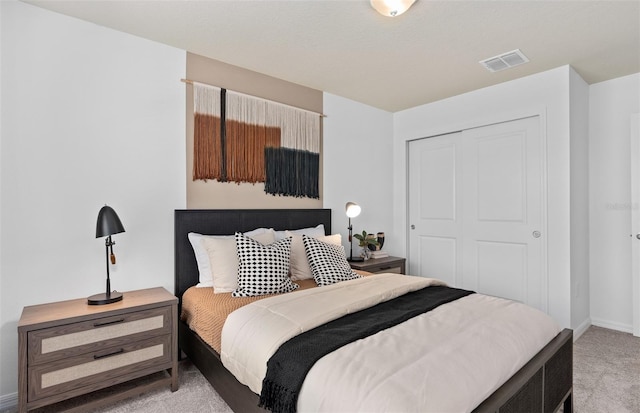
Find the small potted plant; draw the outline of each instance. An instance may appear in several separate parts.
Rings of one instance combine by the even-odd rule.
[[[369,259],[371,255],[371,251],[370,246],[377,247],[379,244],[374,234],[367,234],[367,232],[363,230],[361,234],[354,234],[353,237],[359,240],[359,245],[362,249],[361,255],[365,260]]]

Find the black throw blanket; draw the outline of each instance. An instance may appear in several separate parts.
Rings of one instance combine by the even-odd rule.
[[[278,412],[292,413],[296,411],[298,395],[308,371],[321,358],[345,345],[387,329],[433,309],[441,305],[474,293],[470,291],[440,286],[431,286],[404,295],[363,310],[342,317],[303,333],[283,343],[268,361],[266,375],[263,382],[259,406]]]

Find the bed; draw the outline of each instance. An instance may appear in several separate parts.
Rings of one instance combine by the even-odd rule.
[[[561,409],[565,412],[572,412],[572,373],[573,369],[572,330],[565,329],[555,336],[534,356],[502,385],[476,407],[475,412],[553,412]],[[191,232],[210,235],[227,235],[239,231],[243,232],[262,227],[272,228],[279,230],[312,227],[323,223],[327,234],[331,234],[331,211],[326,209],[300,210],[175,210],[175,293],[182,305],[182,297],[188,289],[198,283],[198,271],[193,250],[186,235]],[[223,365],[219,353],[181,321],[179,325],[179,348],[198,368],[220,395],[234,411],[241,412],[266,411],[258,407],[259,396],[237,380]]]

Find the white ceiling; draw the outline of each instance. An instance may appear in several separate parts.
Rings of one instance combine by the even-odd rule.
[[[418,0],[408,12],[396,18],[382,17],[370,7],[368,0],[211,0],[207,1],[163,0],[72,0],[22,0],[35,5],[295,83],[331,93],[393,112],[560,66],[570,64],[589,84],[640,72],[640,1],[515,0],[511,1],[440,1]],[[531,60],[528,64],[491,74],[478,61],[519,48]]]

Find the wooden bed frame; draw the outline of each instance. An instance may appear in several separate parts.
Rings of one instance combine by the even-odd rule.
[[[573,371],[573,330],[565,329],[547,344],[544,348],[497,390],[476,408],[473,412],[556,412],[562,407],[564,413],[573,412],[572,393]],[[273,228],[277,230],[304,228],[324,224],[326,233],[331,235],[331,209],[296,209],[290,210],[274,209],[256,210],[175,210],[175,295],[180,299],[179,312],[183,293],[190,287],[198,283],[198,272],[194,253],[187,236],[190,231],[208,235],[228,235],[238,231],[244,232],[260,227]],[[220,395],[235,412],[265,412],[258,405],[259,396],[237,380],[221,363],[219,354],[207,344],[184,323],[180,320],[178,331],[179,348],[198,368]]]

